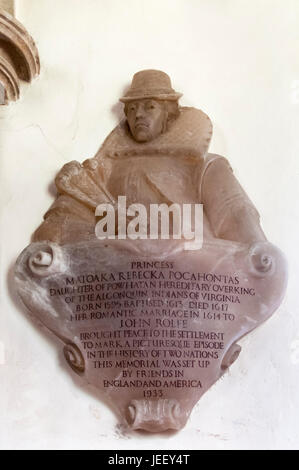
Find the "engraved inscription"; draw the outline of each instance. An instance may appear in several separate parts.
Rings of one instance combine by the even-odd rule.
[[[236,315],[229,310],[233,304],[241,304],[243,299],[249,296],[255,296],[254,287],[242,286],[238,277],[230,274],[181,271],[177,269],[175,261],[132,261],[127,263],[128,271],[87,273],[74,277],[66,275],[60,278],[60,283],[49,287],[49,296],[59,297],[71,307],[70,322],[79,324],[79,337],[86,360],[91,368],[103,370],[115,369],[120,371],[112,378],[103,374],[102,384],[103,388],[116,387],[132,387],[143,390],[143,397],[163,397],[165,390],[173,388],[202,388],[201,370],[210,368],[223,354],[226,342],[223,322],[236,322]]]

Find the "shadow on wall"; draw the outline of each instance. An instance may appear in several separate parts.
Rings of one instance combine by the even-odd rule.
[[[117,118],[118,122],[119,122],[124,119],[125,115],[124,114],[124,104],[119,101],[118,100],[111,108],[112,114]],[[128,83],[123,89],[123,90],[120,97],[125,95],[128,91],[130,88],[130,83]]]

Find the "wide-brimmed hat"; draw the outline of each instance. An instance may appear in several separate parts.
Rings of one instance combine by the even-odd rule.
[[[125,103],[130,101],[148,98],[149,99],[169,100],[172,101],[178,100],[182,95],[181,93],[177,93],[172,87],[170,77],[164,72],[157,70],[144,70],[134,74],[130,88],[124,97],[120,98],[121,102]]]

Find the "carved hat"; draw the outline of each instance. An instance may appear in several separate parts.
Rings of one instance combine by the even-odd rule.
[[[157,70],[144,70],[134,74],[130,88],[124,97],[120,98],[120,101],[125,103],[130,101],[148,98],[149,99],[153,98],[154,99],[176,101],[183,95],[181,93],[177,93],[171,86],[170,77],[164,72]]]

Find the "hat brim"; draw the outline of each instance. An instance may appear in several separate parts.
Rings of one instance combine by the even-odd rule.
[[[140,100],[145,99],[155,99],[160,100],[175,101],[179,99],[184,94],[180,93],[173,93],[169,94],[156,94],[129,96],[125,96],[119,99],[120,102],[126,103],[132,101]]]

